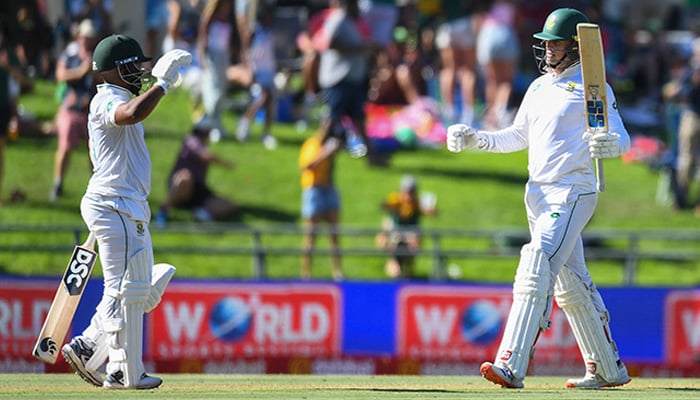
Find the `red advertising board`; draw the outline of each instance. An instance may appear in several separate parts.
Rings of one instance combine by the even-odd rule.
[[[669,292],[665,302],[665,342],[666,346],[665,353],[666,360],[670,365],[684,366],[697,365],[700,361],[700,291],[682,291],[678,290]]]
[[[149,358],[158,360],[179,359],[226,359],[234,357],[262,357],[295,355],[304,356],[328,356],[341,354],[341,291],[333,284],[290,284],[272,285],[231,283],[223,285],[173,282],[168,288],[159,306],[148,315],[147,347],[149,351]]]
[[[58,285],[58,279],[54,282],[28,281],[0,281],[0,352],[2,358],[34,360],[32,356],[33,348],[51,304]]]
[[[435,360],[458,360],[468,362],[478,362],[490,360],[496,355],[512,300],[511,290],[506,288],[459,287],[455,286],[436,287],[420,286],[406,286],[399,292],[398,301],[396,340],[397,344],[397,353],[399,357]],[[562,310],[555,306],[551,315],[552,327],[543,333],[538,340],[535,361],[563,363],[571,363],[580,361],[581,357],[573,335]]]

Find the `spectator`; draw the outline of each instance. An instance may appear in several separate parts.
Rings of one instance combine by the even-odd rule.
[[[443,111],[443,118],[447,124],[459,121],[468,125],[473,124],[476,81],[477,77],[476,70],[477,66],[476,57],[476,25],[473,18],[474,3],[452,0],[443,3],[443,17],[445,22],[438,27],[435,38],[436,46],[439,50],[441,66],[439,75],[440,93]],[[461,105],[455,104],[456,97],[454,92],[456,84],[459,84],[461,96]],[[456,114],[461,108],[461,115]]]
[[[202,98],[205,115],[213,120],[214,126],[210,134],[213,142],[217,142],[223,137],[228,136],[223,127],[221,117],[224,98],[228,89],[227,69],[231,61],[231,38],[235,28],[233,10],[233,0],[209,0],[206,5],[201,16],[198,37],[197,56],[203,68],[202,85]]]
[[[91,19],[101,38],[110,34],[114,31],[112,13],[113,7],[112,0],[67,0],[67,7],[72,21],[78,23],[85,19]]]
[[[669,100],[676,99],[681,103],[680,120],[678,131],[677,153],[678,152],[675,183],[675,206],[680,209],[695,208],[696,215],[700,218],[700,202],[689,198],[692,192],[691,187],[698,174],[700,167],[700,38],[695,38],[692,44],[692,55],[686,68],[678,82],[665,87],[665,98]]]
[[[477,61],[484,75],[486,112],[485,119],[486,127],[492,129],[500,129],[510,124],[510,117],[508,111],[508,106],[519,57],[518,39],[515,28],[515,20],[517,12],[516,5],[512,0],[497,0],[487,12],[477,37]]]
[[[333,279],[338,280],[343,278],[337,230],[340,210],[340,196],[334,181],[335,154],[342,148],[344,139],[346,135],[341,124],[337,123],[331,126],[327,126],[331,121],[323,122],[317,133],[305,140],[300,149],[299,164],[301,171],[301,185],[302,189],[301,212],[306,232],[303,242],[303,254],[301,260],[301,277],[309,280],[311,276],[312,258],[318,229],[322,223],[328,224],[333,274]]]
[[[361,22],[357,0],[330,0],[330,6],[331,10],[324,22],[317,40],[322,49],[319,67],[319,84],[322,89],[328,109],[331,123],[322,125],[328,127],[337,125],[344,116],[350,117],[369,154],[369,161],[373,162],[373,156],[366,132],[366,116],[364,110],[368,90],[367,83],[369,72],[368,66],[370,53],[376,46],[370,39],[369,32],[366,25]]]
[[[202,68],[200,60],[198,59],[197,42],[199,26],[199,22],[205,5],[205,1],[199,0],[168,0],[168,28],[163,43],[163,51],[165,52],[177,48],[186,50],[192,53],[193,57],[192,63],[182,71],[182,86],[189,92],[194,114],[199,117],[203,114],[202,107]]]
[[[411,278],[414,273],[415,255],[420,249],[421,236],[419,231],[420,219],[421,215],[435,215],[437,211],[435,204],[435,195],[431,193],[419,194],[416,177],[406,174],[400,181],[399,191],[390,193],[381,205],[381,209],[387,213],[381,232],[376,236],[376,242],[379,247],[391,252],[393,256],[386,262],[385,269],[387,275],[393,278]]]
[[[15,42],[17,55],[27,75],[32,78],[37,77],[48,78],[51,68],[51,50],[54,43],[54,37],[52,29],[46,18],[42,13],[36,0],[22,2],[19,6],[16,13],[17,32],[14,32],[13,42]]]
[[[166,201],[162,204],[155,220],[157,226],[164,227],[167,222],[169,210],[174,207],[193,210],[195,219],[202,222],[207,222],[226,218],[237,212],[238,208],[235,203],[214,193],[207,184],[207,174],[209,165],[216,164],[229,169],[234,167],[232,163],[213,154],[207,147],[209,133],[213,126],[213,122],[207,117],[203,117],[194,126],[191,133],[184,140],[173,168],[168,179],[168,193]]]
[[[146,42],[146,47],[147,53],[157,57],[163,46],[159,49],[157,44],[161,36],[166,33],[169,20],[169,8],[168,4],[169,0],[146,0],[145,5]]]
[[[258,6],[258,20],[253,31],[249,51],[243,61],[247,64],[243,67],[250,71],[248,75],[252,75],[251,101],[244,113],[239,120],[236,135],[239,141],[247,141],[250,134],[250,126],[258,111],[262,109],[264,113],[262,140],[263,145],[269,150],[277,148],[277,140],[270,132],[275,114],[275,84],[274,80],[277,69],[277,64],[275,54],[275,45],[272,27],[274,20],[274,15],[271,8]]]
[[[2,205],[2,194],[4,174],[4,152],[6,140],[10,129],[18,129],[17,110],[17,99],[19,96],[19,85],[17,82],[24,79],[23,73],[19,65],[19,61],[15,55],[14,51],[10,48],[3,33],[2,25],[0,28],[0,205]]]
[[[63,181],[69,164],[71,152],[80,144],[87,145],[88,135],[88,116],[90,100],[96,92],[96,80],[92,71],[92,65],[93,51],[98,40],[98,34],[91,20],[85,19],[78,26],[75,40],[68,45],[61,54],[56,65],[56,82],[65,84],[65,91],[56,118],[56,130],[58,138],[57,148],[54,159],[54,167],[53,184],[49,196],[49,201],[53,203],[63,195]]]

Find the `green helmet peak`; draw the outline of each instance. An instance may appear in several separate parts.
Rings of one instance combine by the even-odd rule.
[[[550,13],[545,21],[542,31],[534,34],[533,37],[542,40],[552,41],[557,40],[572,40],[577,41],[577,33],[576,28],[577,24],[589,22],[589,19],[581,12],[572,8],[559,8]]]

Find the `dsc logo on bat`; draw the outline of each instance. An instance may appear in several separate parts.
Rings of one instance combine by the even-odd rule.
[[[89,275],[96,258],[96,253],[81,248],[77,248],[74,252],[63,280],[66,287],[70,295],[72,296],[81,294],[84,289],[84,283]]]
[[[599,96],[599,89],[597,85],[592,85],[587,87],[588,97],[586,101],[586,110],[588,126],[590,128],[596,129],[601,128],[605,128],[606,124],[605,117],[605,100]]]

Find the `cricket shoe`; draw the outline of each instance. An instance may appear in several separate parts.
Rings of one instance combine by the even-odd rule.
[[[71,340],[71,342],[64,345],[61,350],[63,356],[66,361],[72,368],[78,376],[79,376],[85,381],[95,386],[99,387],[103,386],[103,382],[100,372],[86,368],[87,363],[94,353],[94,350],[87,345],[85,340],[81,339],[79,336]]]
[[[480,368],[481,375],[487,380],[499,385],[504,388],[524,388],[523,382],[515,377],[512,373],[509,368],[497,366],[490,362],[484,362]]]
[[[103,387],[111,389],[130,389],[124,385],[124,377],[122,371],[118,371],[107,375]],[[158,387],[162,384],[162,379],[157,377],[147,375],[146,373],[143,373],[139,381],[132,389],[137,389],[141,390],[148,389],[154,389]]]
[[[593,389],[615,387],[625,385],[631,381],[626,368],[622,363],[619,369],[618,378],[612,381],[607,381],[597,373],[587,372],[583,378],[573,379],[569,379],[566,384],[566,388]]]

